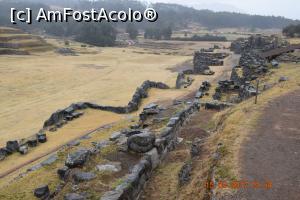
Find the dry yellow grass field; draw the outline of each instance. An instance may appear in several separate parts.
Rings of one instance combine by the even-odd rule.
[[[85,54],[78,53],[79,56],[65,56],[52,52],[43,53],[26,56],[0,56],[0,110],[1,135],[0,146],[10,139],[19,139],[31,135],[39,130],[45,120],[49,117],[51,113],[60,108],[64,108],[73,102],[84,101],[89,101],[107,105],[124,105],[128,102],[137,86],[147,79],[164,82],[172,86],[175,84],[176,74],[166,69],[184,62],[192,58],[191,56],[182,56],[162,55],[134,53],[136,50],[148,52],[140,48],[133,47],[129,48],[80,48],[77,44],[72,47],[79,52],[85,52]],[[201,43],[189,47],[195,50],[201,48]],[[55,45],[58,45],[53,41],[49,41]]]
[[[25,138],[34,134],[42,127],[44,121],[57,109],[65,107],[74,102],[89,101],[107,105],[123,105],[127,104],[136,88],[145,80],[162,81],[174,87],[177,74],[168,69],[192,59],[192,54],[196,50],[213,46],[214,42],[197,42],[193,43],[179,42],[171,42],[170,44],[165,41],[155,42],[145,45],[142,40],[140,47],[114,48],[82,47],[82,44],[71,41],[69,46],[65,46],[63,40],[47,39],[48,43],[55,47],[67,47],[73,49],[78,56],[64,56],[53,51],[41,52],[32,52],[30,56],[0,55],[0,122],[1,126],[0,133],[0,146],[4,146],[6,141],[16,139]],[[57,132],[48,134],[48,142],[32,150],[27,156],[14,155],[9,157],[1,163],[0,174],[4,174],[15,168],[21,166],[53,151],[64,144],[87,133],[103,125],[118,121],[126,116],[100,111],[87,110],[84,116],[65,126]],[[231,65],[230,58],[225,67],[212,67],[217,75],[211,77],[195,76],[195,82],[190,88],[179,90],[173,89],[166,91],[152,89],[149,94],[149,98],[144,100],[143,104],[168,99],[174,99],[195,90],[204,79],[212,80],[221,75],[225,69],[230,71]],[[223,45],[228,46],[229,42]]]

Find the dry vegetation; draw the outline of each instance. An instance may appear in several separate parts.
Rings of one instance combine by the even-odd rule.
[[[28,56],[0,56],[0,68],[1,72],[0,77],[1,82],[0,105],[1,112],[0,119],[2,126],[0,131],[1,137],[0,144],[2,145],[9,139],[18,139],[32,134],[40,129],[43,122],[49,117],[51,113],[59,108],[64,108],[73,102],[82,101],[90,101],[108,105],[125,105],[128,101],[136,88],[145,80],[150,79],[156,81],[162,81],[172,86],[175,84],[176,74],[166,69],[181,63],[192,58],[190,56],[156,55],[137,47],[125,48],[109,48],[81,47],[80,44],[71,42],[70,48],[74,49],[78,56],[65,56],[52,52],[41,53]],[[53,39],[47,41],[55,46],[64,46],[63,41],[59,42]],[[198,49],[203,45],[197,42],[194,46],[188,48]],[[135,51],[143,52],[145,54],[135,53]],[[183,43],[180,47],[184,47]]]
[[[224,145],[221,150],[222,158],[216,168],[215,179],[229,182],[233,180],[240,180],[240,166],[238,161],[240,149],[243,142],[247,140],[248,134],[255,129],[257,122],[260,118],[263,108],[267,106],[269,102],[277,97],[285,94],[299,88],[300,84],[300,68],[299,64],[282,64],[280,69],[272,71],[266,78],[262,79],[262,83],[277,83],[280,76],[288,76],[289,81],[277,84],[272,88],[264,92],[259,96],[257,105],[254,104],[254,99],[252,98],[220,113],[215,116],[215,124],[219,126],[217,133],[210,140],[211,148],[216,149],[217,144],[221,143]],[[225,189],[216,191],[220,194],[226,192],[235,192]]]
[[[98,48],[71,41],[69,45],[65,45],[65,41],[54,39],[46,39],[47,43],[56,48],[70,48],[78,55],[74,56],[65,56],[52,51],[40,52],[30,51],[31,55],[26,56],[6,55],[0,55],[0,103],[1,112],[0,117],[1,128],[0,133],[0,145],[3,146],[7,140],[24,138],[32,135],[40,129],[43,123],[55,110],[65,107],[74,102],[83,101],[89,101],[107,105],[126,105],[137,86],[147,79],[164,82],[174,87],[177,74],[169,68],[180,66],[191,60],[193,52],[198,49],[211,47],[216,43],[204,42],[195,42],[191,43],[159,41],[160,42],[141,41],[140,46],[135,46],[124,48]],[[103,125],[116,122],[128,117],[101,111],[86,110],[83,117],[70,123],[54,133],[48,133],[48,142],[30,151],[28,155],[23,156],[15,154],[2,161],[0,171],[1,175],[14,172],[10,179],[28,168],[28,164],[55,151],[63,145]],[[211,77],[195,76],[195,82],[191,87],[179,90],[172,89],[165,91],[153,89],[149,91],[149,97],[142,104],[159,101],[172,100],[192,92],[199,87],[200,83],[205,79],[214,80],[225,71],[230,71],[233,62],[229,58],[225,67],[213,67],[217,74]],[[11,35],[18,34],[15,30],[5,30],[5,34]],[[0,185],[7,183],[7,179],[2,179]],[[225,43],[221,45],[228,47],[229,43]],[[134,117],[138,113],[132,113]]]

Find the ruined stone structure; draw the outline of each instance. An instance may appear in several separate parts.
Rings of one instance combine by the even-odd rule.
[[[268,50],[280,47],[287,45],[288,44],[284,42],[279,40],[280,39],[276,36],[264,36],[257,34],[259,35],[254,35],[248,38],[241,38],[231,43],[231,50],[238,54],[241,54],[242,52],[246,52],[254,49],[262,51],[268,51]]]
[[[206,71],[210,71],[209,65],[210,66],[221,66],[224,64],[223,59],[227,57],[229,55],[225,53],[210,53],[199,51],[197,51],[196,53],[195,51],[193,63],[194,65],[194,72],[197,73],[203,73]]]
[[[38,133],[34,135],[29,138],[25,138],[20,141],[8,141],[5,147],[0,148],[0,161],[5,159],[8,156],[16,152],[23,154],[27,153],[30,147],[36,147],[39,143],[43,143],[47,142],[47,138],[45,133],[42,132],[47,129],[52,132],[57,130],[57,128],[60,128],[67,123],[83,115],[84,113],[78,111],[89,108],[95,109],[123,114],[129,113],[138,110],[139,107],[143,98],[148,98],[148,91],[150,88],[167,89],[170,87],[165,84],[160,82],[155,82],[147,80],[143,82],[141,86],[137,88],[131,100],[127,106],[119,107],[109,106],[105,106],[92,103],[88,102],[84,102],[74,103],[64,109],[56,111],[51,115],[49,119],[44,122],[43,129]]]
[[[277,48],[286,44],[286,43],[279,41],[277,37],[273,36],[263,36],[258,35],[243,39],[239,39],[233,42],[230,49],[236,53],[240,53],[241,57],[239,62],[239,66],[233,67],[230,80],[220,81],[218,86],[213,97],[214,99],[219,100],[221,99],[222,93],[229,92],[235,92],[239,94],[239,98],[238,102],[246,98],[256,95],[256,91],[255,86],[251,85],[251,81],[256,80],[260,76],[268,72],[267,59],[261,56],[261,53],[267,50],[270,51],[270,49]]]

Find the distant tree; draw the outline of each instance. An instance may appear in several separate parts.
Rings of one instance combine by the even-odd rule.
[[[293,37],[300,36],[300,24],[296,25],[290,25],[284,28],[283,29],[283,35],[287,36],[288,37]]]
[[[126,31],[129,35],[130,39],[136,39],[138,35],[138,30],[135,26],[134,24],[130,23],[129,23],[126,28]]]
[[[80,31],[76,37],[76,41],[82,42],[93,45],[100,46],[112,46],[115,44],[116,36],[116,32],[115,30],[110,24],[106,23],[83,23],[81,28]]]
[[[169,26],[164,28],[161,30],[162,36],[163,34],[164,39],[168,40],[171,39],[172,34],[172,30],[171,26]]]
[[[163,27],[155,26],[157,27],[153,27],[145,29],[144,38],[147,39],[152,39],[161,40],[162,38],[167,40],[171,39],[172,34],[172,30],[171,26]]]

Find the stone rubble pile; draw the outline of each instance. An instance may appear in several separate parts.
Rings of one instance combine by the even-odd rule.
[[[241,54],[241,53],[250,51],[253,49],[257,49],[261,51],[266,51],[280,47],[286,46],[287,44],[286,42],[280,41],[280,39],[276,36],[265,36],[257,34],[258,35],[254,35],[248,38],[244,38],[236,39],[238,40],[232,42],[230,49],[236,53],[237,54]]]
[[[211,74],[209,66],[221,66],[224,64],[223,59],[230,55],[226,53],[209,53],[198,51],[196,51],[194,55],[194,61],[193,59],[194,69],[194,73],[199,74],[208,73],[210,72]]]
[[[256,35],[248,38],[239,39],[233,42],[232,41],[231,50],[237,53],[241,54],[239,66],[233,67],[230,80],[220,81],[218,86],[213,97],[216,100],[221,100],[222,93],[231,92],[237,92],[239,95],[238,99],[233,101],[238,102],[257,94],[255,86],[251,85],[251,81],[256,80],[260,76],[266,74],[269,70],[266,59],[261,57],[260,53],[264,51],[280,47],[286,45],[286,43],[279,41],[277,37],[273,36],[266,36]],[[274,67],[278,66],[277,62]]]

